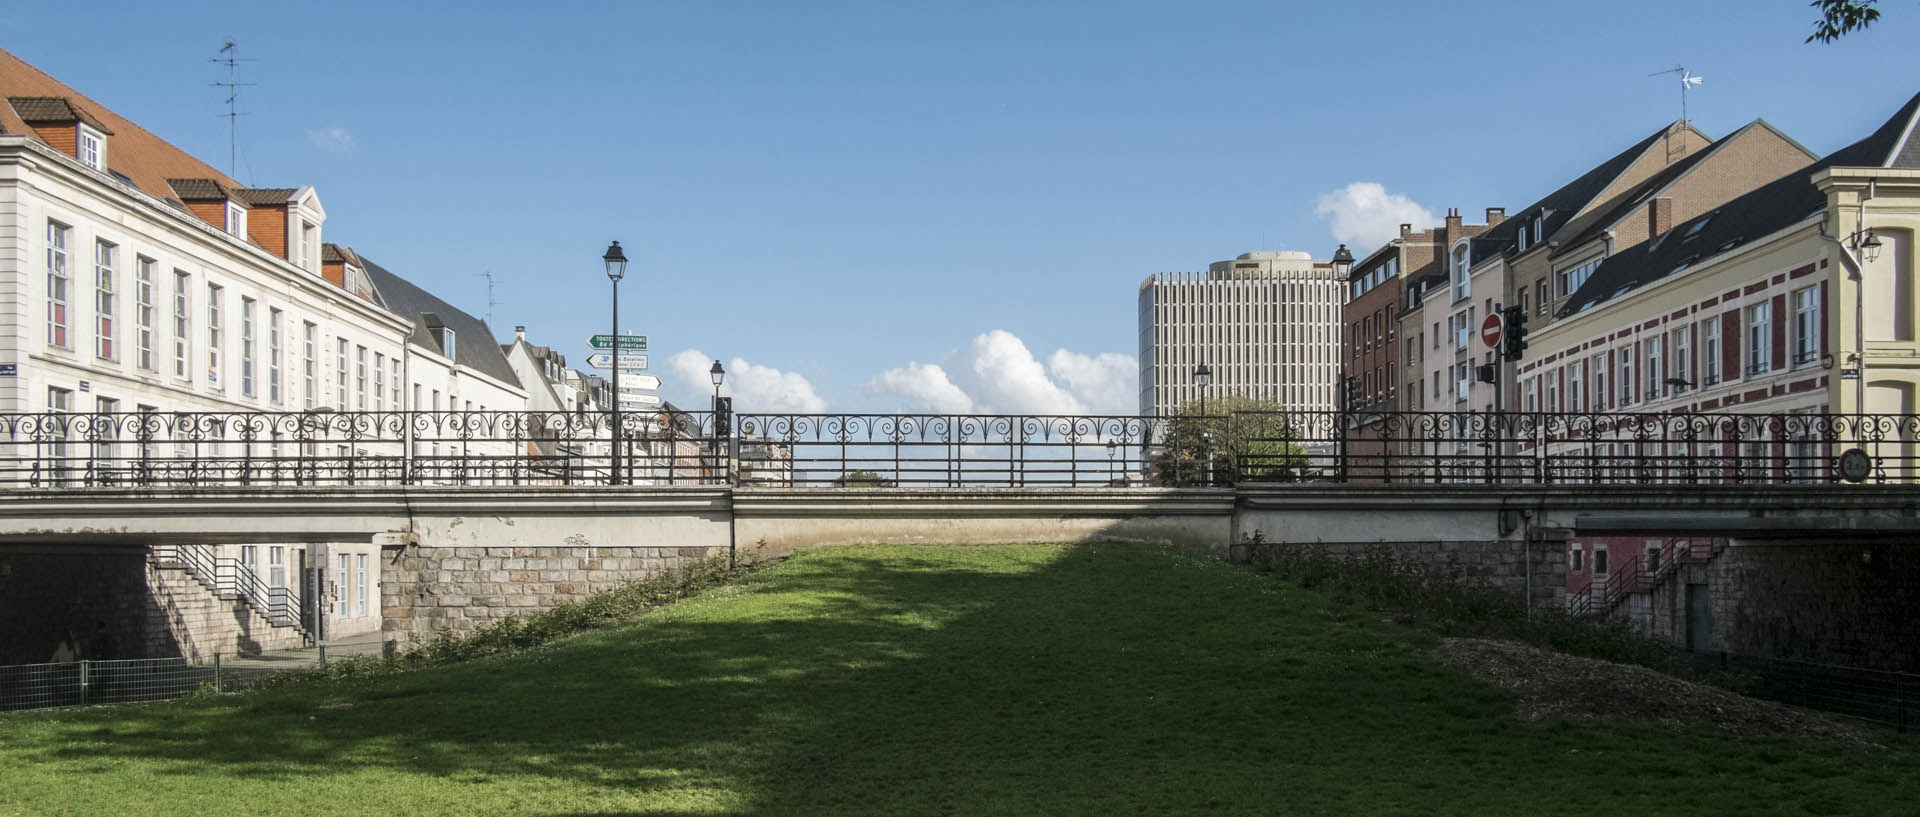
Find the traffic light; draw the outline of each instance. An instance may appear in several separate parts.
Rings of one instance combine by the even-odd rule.
[[[1520,306],[1511,306],[1503,309],[1503,358],[1508,361],[1518,361],[1527,348],[1526,335],[1527,314],[1525,308]]]

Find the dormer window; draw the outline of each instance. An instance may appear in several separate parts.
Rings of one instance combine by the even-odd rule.
[[[1534,219],[1532,227],[1533,234],[1532,239],[1534,244],[1538,244],[1543,240],[1544,220],[1544,216],[1539,216]]]
[[[439,339],[443,353],[451,361],[457,364],[456,335],[455,330],[444,327],[439,330]]]
[[[1524,252],[1530,245],[1530,233],[1529,229],[1523,226],[1520,230],[1517,237],[1517,250]]]
[[[79,124],[76,146],[77,157],[80,162],[91,168],[104,171],[106,167],[106,147],[104,134],[85,124]]]
[[[351,265],[345,265],[343,271],[343,288],[350,293],[358,294],[359,289],[359,283],[362,272],[359,268]]]
[[[237,237],[246,237],[246,209],[238,203],[230,201],[226,204],[226,232]]]

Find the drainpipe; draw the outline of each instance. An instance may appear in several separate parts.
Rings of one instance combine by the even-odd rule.
[[[1827,233],[1824,218],[1818,229],[1819,237],[1834,244],[1839,250],[1844,265],[1848,270],[1849,278],[1855,285],[1854,335],[1855,359],[1858,375],[1855,385],[1856,414],[1865,415],[1866,361],[1864,339],[1864,288],[1863,263],[1841,239]],[[1866,193],[1859,200],[1855,235],[1863,230],[1866,211],[1866,201],[1874,197],[1877,185],[1877,179],[1870,179]]]

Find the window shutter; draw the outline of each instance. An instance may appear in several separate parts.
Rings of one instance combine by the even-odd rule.
[[[1792,318],[1787,309],[1787,298],[1785,294],[1780,294],[1773,297],[1771,309],[1772,316],[1771,329],[1772,336],[1771,340],[1772,350],[1771,360],[1773,369],[1784,369],[1788,367],[1787,352],[1787,325]]]
[[[1721,318],[1722,324],[1721,334],[1722,372],[1722,380],[1729,382],[1739,379],[1742,374],[1742,353],[1745,342],[1745,335],[1742,330],[1740,312],[1737,309],[1723,313]]]
[[[1817,348],[1822,356],[1831,353],[1828,347],[1828,333],[1829,329],[1828,318],[1828,282],[1824,280],[1818,284],[1818,327],[1819,337]]]

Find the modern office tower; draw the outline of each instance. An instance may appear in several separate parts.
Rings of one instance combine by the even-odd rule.
[[[1238,396],[1271,401],[1289,410],[1326,411],[1333,410],[1345,285],[1328,262],[1297,251],[1248,252],[1232,260],[1213,263],[1206,272],[1158,273],[1139,286],[1140,412],[1144,415],[1168,414],[1199,399]],[[1195,371],[1204,363],[1212,374],[1204,391],[1195,380]]]

